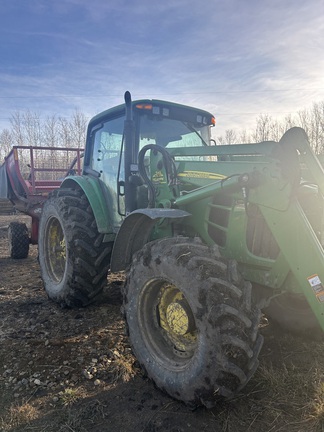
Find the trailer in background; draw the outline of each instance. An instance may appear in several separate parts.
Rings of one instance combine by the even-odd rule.
[[[0,213],[5,214],[11,213],[14,211],[19,211],[31,217],[31,233],[25,223],[13,222],[9,225],[8,233],[10,254],[12,258],[27,258],[30,244],[37,244],[38,240],[38,230],[39,220],[44,202],[52,191],[60,187],[62,181],[66,176],[73,175],[81,175],[82,168],[81,161],[84,149],[76,148],[48,147],[14,146],[8,155],[0,169]]]

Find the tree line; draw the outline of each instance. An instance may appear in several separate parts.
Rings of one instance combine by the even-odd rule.
[[[26,111],[17,111],[13,113],[10,119],[10,128],[3,129],[0,135],[0,163],[7,154],[9,153],[13,146],[33,146],[56,147],[62,147],[66,148],[74,147],[81,148],[85,146],[86,131],[88,120],[84,113],[76,110],[69,119],[60,116],[54,115],[43,118],[38,113],[28,110]]]
[[[13,145],[28,146],[69,147],[84,147],[88,120],[84,113],[76,110],[70,119],[54,115],[42,118],[40,114],[28,110],[26,111],[17,111],[12,114],[10,121],[11,128],[3,129],[0,135],[0,162],[9,153]],[[233,144],[268,141],[279,141],[283,134],[290,128],[294,126],[299,126],[305,129],[310,141],[313,150],[318,154],[324,153],[324,102],[313,103],[310,109],[305,109],[300,111],[294,115],[288,115],[282,120],[278,120],[267,114],[261,114],[256,118],[254,127],[250,130],[243,129],[239,130],[234,128],[227,129],[223,135],[216,137],[216,144]]]
[[[253,142],[272,141],[279,141],[283,134],[289,129],[294,126],[302,127],[306,132],[309,138],[312,147],[316,154],[324,153],[324,101],[317,103],[313,103],[310,109],[305,109],[300,111],[295,115],[288,115],[282,120],[276,119],[267,114],[260,114],[255,121],[255,126],[252,130],[248,131],[244,129],[238,131],[233,128],[226,130],[224,135],[218,136],[216,140],[217,144],[236,144]]]

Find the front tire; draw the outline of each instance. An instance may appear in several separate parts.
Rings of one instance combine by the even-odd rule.
[[[11,222],[9,225],[8,231],[9,253],[11,258],[16,259],[24,259],[28,257],[29,250],[29,246],[30,242],[28,229],[25,223],[15,222]]]
[[[39,260],[43,282],[47,293],[50,298],[63,306],[76,307],[85,306],[94,301],[95,297],[100,293],[106,283],[111,251],[111,243],[103,243],[103,234],[99,233],[92,209],[83,191],[68,189],[59,189],[45,202],[42,212],[39,228]]]
[[[158,240],[147,244],[134,256],[125,287],[124,300],[124,307],[132,348],[139,362],[156,385],[171,396],[192,406],[203,405],[212,407],[219,396],[228,398],[232,397],[245,386],[257,368],[258,362],[257,358],[262,345],[262,337],[258,335],[260,311],[251,305],[251,285],[238,276],[235,262],[224,263],[215,250],[211,250],[200,242],[180,237]]]

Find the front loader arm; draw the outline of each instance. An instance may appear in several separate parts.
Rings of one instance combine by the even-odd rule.
[[[294,199],[285,211],[278,210],[273,208],[260,205],[259,207],[271,231],[277,242],[282,253],[290,268],[290,270],[297,282],[300,290],[305,296],[320,324],[324,331],[324,251],[298,200]]]
[[[305,212],[311,210],[318,213],[318,218],[321,223],[322,213],[322,205],[324,189],[324,171],[318,160],[310,148],[306,133],[300,128],[291,128],[281,139],[278,147],[281,164],[281,176],[277,177],[270,174],[264,183],[260,187],[250,191],[250,200],[257,204],[272,233],[289,268],[296,281],[297,285],[293,290],[304,294],[320,325],[324,331],[324,251],[318,236]],[[318,189],[318,199],[311,203],[314,209],[303,208],[298,198],[298,191],[301,187],[300,178],[302,173],[300,161],[308,168],[306,173]]]

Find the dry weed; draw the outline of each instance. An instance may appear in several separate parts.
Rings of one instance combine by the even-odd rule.
[[[135,375],[136,374],[136,370],[133,365],[133,361],[124,356],[119,356],[121,357],[116,357],[114,361],[115,367],[115,372],[114,381],[118,381],[127,382],[131,380]]]
[[[31,422],[39,417],[39,413],[37,409],[28,402],[21,405],[16,405],[12,406],[8,409],[7,414],[4,418],[1,419],[0,423],[1,427],[0,431],[8,431],[18,426],[27,425]]]
[[[304,416],[306,421],[309,421],[312,425],[314,431],[320,432],[324,431],[324,377],[323,373],[316,369],[314,373],[313,381],[313,396],[310,401],[305,408],[305,412]]]
[[[80,388],[65,388],[64,391],[60,392],[59,394],[61,403],[65,406],[70,406],[72,405],[80,399],[84,397],[84,391]]]

